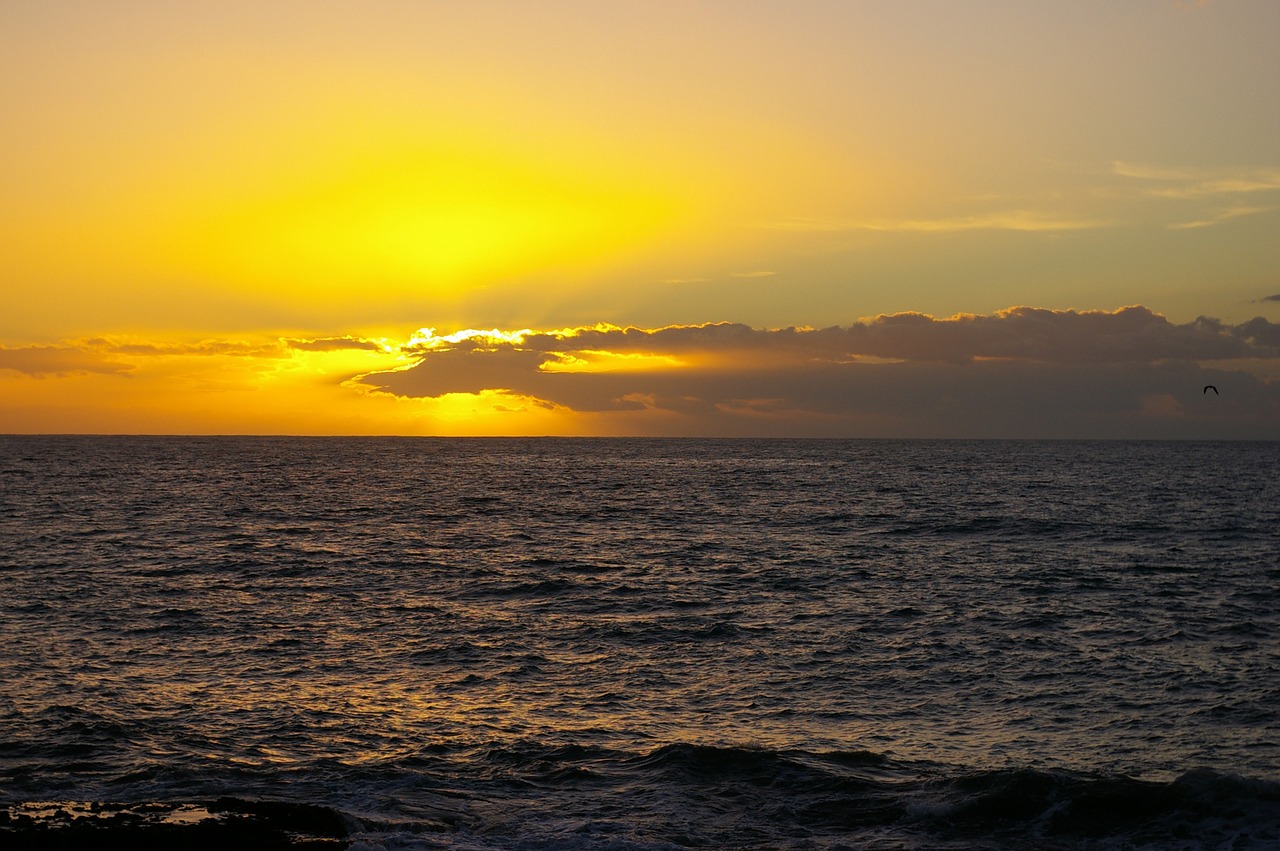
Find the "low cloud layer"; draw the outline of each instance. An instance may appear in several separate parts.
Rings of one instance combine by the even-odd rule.
[[[158,343],[131,341],[126,342],[99,337],[56,345],[38,345],[14,347],[0,346],[0,370],[11,370],[34,377],[60,377],[85,373],[127,375],[135,369],[135,360],[162,357],[208,357],[227,356],[253,359],[286,357],[287,353],[281,344],[257,344],[235,341],[208,340],[195,343]]]
[[[990,436],[1177,436],[1196,422],[1216,420],[1243,436],[1280,436],[1280,383],[1240,365],[1280,360],[1280,326],[1260,318],[1235,326],[1204,317],[1179,326],[1143,307],[1081,312],[1018,307],[990,315],[963,315],[942,319],[916,313],[885,315],[835,328],[762,330],[732,323],[645,329],[600,326],[544,332],[464,332],[444,337],[426,333],[406,349],[415,360],[408,368],[362,376],[361,383],[382,393],[421,398],[486,391],[582,413],[673,415],[695,433],[863,433]],[[1218,385],[1222,395],[1206,404],[1202,385]]]
[[[262,412],[275,412],[290,432],[359,430],[381,433],[538,433],[587,434],[1280,439],[1280,325],[1260,317],[1235,325],[1204,317],[1178,325],[1142,306],[1110,311],[1051,310],[1028,307],[940,318],[918,313],[883,315],[829,328],[760,329],[733,322],[643,329],[601,325],[546,330],[420,331],[401,344],[351,335],[181,342],[99,337],[54,345],[0,346],[0,380],[6,381],[12,427],[66,430],[85,426],[59,414],[66,402],[148,412],[142,421],[104,419],[96,428],[257,430],[277,428]],[[180,405],[216,412],[216,424],[205,413],[182,420]]]
[[[379,351],[383,348],[379,343],[350,336],[324,337],[312,339],[285,339],[284,342],[289,348],[301,351],[313,351],[320,352],[354,350]]]
[[[0,347],[0,370],[10,370],[38,378],[88,373],[111,374],[125,374],[134,369],[131,365],[109,357],[104,357],[103,352],[88,346],[46,346]]]

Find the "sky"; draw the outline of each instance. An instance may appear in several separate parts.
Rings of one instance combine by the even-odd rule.
[[[0,433],[575,435],[1280,439],[1280,4],[1270,0],[970,0],[548,0],[182,1],[6,0],[0,14]]]

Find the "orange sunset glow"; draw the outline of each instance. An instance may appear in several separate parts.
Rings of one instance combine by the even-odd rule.
[[[582,3],[237,2],[128,3],[7,3],[0,11],[0,98],[7,124],[0,146],[0,432],[489,435],[770,435],[1280,438],[1280,6],[1270,2],[1006,3]]]

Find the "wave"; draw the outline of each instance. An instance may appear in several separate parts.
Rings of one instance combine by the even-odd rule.
[[[1026,768],[954,773],[935,766],[901,762],[867,751],[814,753],[683,744],[663,746],[634,764],[660,772],[666,779],[695,778],[702,784],[755,787],[776,792],[771,808],[792,813],[793,825],[806,831],[835,832],[851,828],[884,827],[953,840],[1005,837],[1015,844],[1031,840],[1127,840],[1136,846],[1171,847],[1190,838],[1233,841],[1232,848],[1249,847],[1248,842],[1280,843],[1280,783],[1246,778],[1205,770],[1190,771],[1170,782],[1140,780],[1121,775],[1101,775]]]
[[[284,797],[249,800],[234,793],[203,800],[168,800],[151,781],[141,785],[152,797],[133,802],[13,803],[0,807],[0,844],[14,848],[163,847],[180,842],[189,847],[324,848],[464,847],[469,848],[831,848],[835,847],[1133,849],[1220,847],[1260,849],[1280,846],[1280,783],[1197,769],[1166,782],[1034,768],[963,771],[932,763],[902,761],[869,751],[812,751],[675,742],[640,753],[591,745],[506,742],[460,748],[432,748],[430,753],[381,766],[326,767],[324,781],[274,784]]]

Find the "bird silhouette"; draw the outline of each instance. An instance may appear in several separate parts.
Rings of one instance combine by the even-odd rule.
[[[1203,394],[1207,394],[1209,390],[1213,390],[1216,395],[1220,395],[1215,385],[1206,385],[1203,390]]]

